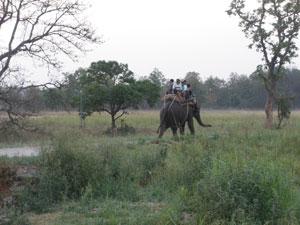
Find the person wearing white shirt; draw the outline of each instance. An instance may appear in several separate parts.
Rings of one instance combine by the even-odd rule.
[[[180,79],[177,79],[175,84],[173,86],[173,90],[174,94],[179,93],[177,92],[181,93],[182,91],[182,85]]]

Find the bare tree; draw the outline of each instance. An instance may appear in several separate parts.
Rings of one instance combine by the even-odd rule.
[[[267,95],[265,107],[266,119],[266,127],[270,129],[273,125],[273,105],[277,97],[278,97],[276,91],[278,82],[281,78],[282,72],[285,65],[291,62],[292,59],[297,56],[297,52],[298,48],[296,44],[296,40],[298,36],[300,27],[300,0],[259,0],[257,1],[259,5],[256,9],[249,11],[245,9],[247,5],[245,0],[233,0],[227,14],[239,17],[240,21],[240,26],[245,34],[251,41],[249,48],[255,48],[258,52],[262,53],[264,65],[258,67],[258,75],[263,79]]]
[[[82,14],[86,7],[80,0],[0,0],[0,35],[1,39],[0,46],[0,110],[5,111],[9,114],[10,119],[18,117],[20,113],[14,111],[13,103],[8,96],[9,92],[15,88],[9,88],[8,81],[14,76],[19,76],[19,68],[15,68],[12,64],[12,60],[18,56],[30,58],[34,60],[38,60],[48,66],[57,68],[61,67],[60,55],[61,53],[75,60],[79,52],[86,51],[86,47],[87,43],[100,43],[99,39],[95,38],[95,34],[90,25],[83,17]],[[26,88],[23,83],[19,89]]]

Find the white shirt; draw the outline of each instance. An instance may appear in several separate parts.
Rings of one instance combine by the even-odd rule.
[[[179,84],[175,83],[173,86],[173,90],[182,91],[182,85],[180,82]]]

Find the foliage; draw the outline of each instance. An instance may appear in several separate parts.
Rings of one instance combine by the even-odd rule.
[[[72,151],[68,142],[58,141],[57,146],[54,146],[53,151],[43,153],[39,162],[40,170],[39,183],[32,186],[27,186],[20,198],[21,203],[20,203],[22,210],[27,210],[29,209],[42,212],[45,211],[54,204],[66,198],[74,199],[79,198],[87,185],[89,180],[89,176],[93,171],[92,158],[88,155],[86,155],[79,151]]]
[[[290,207],[293,203],[293,190],[290,189],[291,181],[282,171],[271,164],[267,165],[257,162],[252,162],[232,164],[225,161],[217,162],[215,161],[212,169],[208,171],[203,179],[198,183],[190,204],[191,209],[203,216],[208,223],[212,223],[216,221],[223,221],[227,223],[239,224],[246,222],[249,224],[282,224],[282,219],[289,217],[292,209]]]
[[[265,88],[267,92],[267,96],[265,108],[266,116],[266,127],[271,128],[273,124],[273,104],[277,97],[278,97],[277,88],[278,81],[282,78],[282,73],[285,65],[292,62],[290,61],[297,56],[298,48],[296,42],[300,28],[300,2],[292,0],[263,0],[257,2],[259,6],[251,11],[246,11],[246,0],[233,0],[227,13],[239,17],[240,21],[239,25],[242,29],[246,37],[250,39],[249,48],[254,48],[263,55],[264,65],[259,66],[261,71],[268,71],[259,73],[260,77],[263,79]]]
[[[157,68],[154,68],[154,69],[150,74],[148,78],[152,83],[159,87],[163,87],[165,84],[166,83],[166,79],[162,72]]]
[[[42,90],[42,98],[43,102],[47,108],[48,109],[55,111],[62,111],[66,109],[67,108],[66,103],[66,101],[64,93],[60,90],[56,88],[50,88],[48,89]]]
[[[145,80],[140,80],[136,81],[136,87],[137,91],[143,94],[143,98],[145,104],[146,103],[151,107],[155,106],[155,105],[160,97],[161,87],[154,83],[149,79],[143,79]]]
[[[52,148],[44,150],[39,163],[40,173],[38,178],[39,183],[31,185],[30,183],[20,196],[18,205],[23,211],[32,210],[38,212],[43,212],[48,210],[56,204],[64,200],[77,200],[84,196],[92,196],[96,198],[112,197],[118,199],[125,199],[133,201],[138,200],[138,186],[143,183],[150,182],[151,178],[148,174],[155,168],[161,166],[164,156],[159,149],[154,151],[143,151],[133,148],[126,149],[127,154],[123,155],[123,149],[119,149],[119,142],[114,145],[93,147],[86,143],[79,142],[75,137],[69,139],[69,137],[60,137],[54,143]]]
[[[210,77],[206,80],[202,80],[198,72],[190,72],[184,77],[192,86],[193,92],[201,106],[205,108],[228,109],[261,109],[265,106],[266,92],[263,82],[256,72],[249,76],[232,73],[227,81],[218,78]],[[86,115],[88,109],[86,105],[91,104],[89,97],[83,91],[80,95],[80,86],[79,77],[84,73],[85,69],[79,69],[73,74],[65,74],[65,84],[60,88],[55,87],[44,89],[35,88],[29,89],[20,95],[12,95],[18,98],[22,98],[23,103],[18,104],[19,110],[30,113],[44,111],[68,111],[79,110]],[[277,91],[279,95],[288,97],[293,96],[293,103],[290,108],[300,108],[300,71],[297,69],[285,69],[277,85]],[[142,109],[157,108],[160,106],[158,101],[162,90],[147,77],[133,82],[137,92],[142,93],[143,97],[141,101],[135,106]]]
[[[84,111],[90,114],[93,112],[106,112],[111,115],[112,128],[116,128],[116,121],[124,115],[126,114],[126,110],[130,107],[137,107],[144,97],[145,95],[145,100],[151,104],[159,97],[155,91],[159,88],[156,85],[146,80],[136,82],[133,72],[129,70],[128,65],[116,62],[117,61],[97,61],[99,62],[92,63],[89,68],[85,70],[81,69],[74,74],[77,78],[80,95],[80,101],[84,98],[84,102],[79,102],[82,106]],[[77,101],[79,100],[77,93]]]
[[[190,84],[193,91],[193,95],[197,97],[198,103],[205,103],[206,97],[206,87],[203,82],[201,78],[199,73],[195,72],[188,72],[185,77],[184,79],[186,80],[188,84]]]
[[[216,77],[212,77],[211,75],[205,82],[206,92],[206,96],[208,105],[212,106],[213,105],[218,105],[218,102],[222,101],[222,99],[224,95],[222,94],[225,87],[225,80],[220,79]]]
[[[294,105],[299,108],[300,104],[300,70],[293,68],[295,69],[289,69],[285,70],[285,74],[286,74],[283,79],[282,86],[283,84],[283,89],[285,89],[284,95],[289,96],[294,96]]]
[[[167,85],[166,79],[164,75],[158,68],[154,68],[152,72],[147,76],[143,76],[139,79],[137,84],[141,90],[146,90],[143,92],[144,96],[144,100],[141,105],[141,107],[145,109],[152,108],[159,108],[160,106],[160,96],[164,95],[166,91]]]
[[[233,0],[231,3],[230,9],[227,11],[229,15],[233,15],[240,18],[240,26],[245,34],[251,41],[249,48],[254,48],[263,54],[263,58],[270,73],[263,77],[267,81],[266,85],[271,85],[267,82],[273,81],[270,79],[278,79],[275,77],[280,75],[283,65],[291,62],[291,59],[297,56],[297,49],[296,40],[300,27],[300,9],[298,1],[286,0],[277,0],[273,1],[265,0],[258,2],[259,7],[249,12],[245,12],[246,4],[246,0]]]
[[[38,85],[28,85],[22,70],[22,59],[30,59],[40,64],[48,66],[48,68],[57,68],[61,67],[62,58],[58,57],[59,53],[70,58],[75,59],[80,52],[87,50],[86,43],[99,43],[99,40],[95,36],[90,24],[83,18],[82,14],[85,9],[85,5],[82,1],[76,0],[63,1],[63,0],[52,1],[46,0],[0,0],[0,35],[5,38],[1,39],[0,54],[0,101],[1,107],[0,111],[8,114],[8,119],[14,124],[18,126],[20,118],[23,118],[29,114],[20,109],[20,104],[25,105],[22,98],[14,98],[15,94],[22,94],[29,89],[36,87],[46,86],[48,84]],[[18,57],[20,61],[14,61]]]
[[[276,99],[277,108],[278,118],[278,123],[277,128],[278,130],[281,126],[284,119],[288,120],[290,117],[291,113],[291,109],[292,105],[291,103],[293,99],[294,98],[288,97],[280,97]]]
[[[7,218],[6,217],[3,222],[2,219],[4,218],[0,218],[0,221],[1,225],[32,225],[25,215],[21,215],[23,214],[15,210],[11,209],[6,209],[5,211]]]
[[[258,198],[256,204],[265,206],[262,210],[268,217],[269,207],[273,203],[276,214],[281,224],[299,225],[300,199],[299,189],[300,179],[299,123],[300,113],[295,111],[287,129],[275,130],[266,130],[261,127],[259,119],[263,117],[263,112],[247,111],[214,111],[204,112],[203,116],[219,125],[212,129],[198,129],[195,137],[189,136],[182,137],[180,142],[173,142],[170,133],[158,143],[155,134],[159,120],[158,111],[135,111],[125,121],[136,128],[135,135],[115,138],[99,135],[109,123],[107,114],[100,117],[96,115],[87,118],[87,129],[78,129],[78,114],[52,114],[31,119],[31,123],[42,124],[50,131],[40,136],[23,138],[20,144],[16,138],[14,146],[38,140],[43,142],[34,142],[35,145],[45,146],[41,158],[11,159],[3,158],[14,165],[34,165],[41,169],[38,174],[40,183],[30,184],[21,197],[20,207],[33,225],[44,223],[48,225],[61,224],[101,224],[105,223],[110,225],[122,223],[129,224],[203,224],[216,225],[240,224],[249,225],[258,224],[265,217],[260,215],[253,204],[249,204],[252,215],[244,213],[228,206],[234,206],[245,209],[249,199]],[[236,222],[218,217],[227,214],[229,219],[232,211],[238,212],[239,217],[234,217]],[[211,212],[216,213],[211,222],[207,220],[212,217]],[[219,210],[220,214],[210,208]],[[256,188],[254,193],[250,187]],[[72,185],[74,193],[70,192]],[[222,208],[216,203],[222,203]],[[250,218],[255,213],[255,218]],[[49,142],[49,132],[51,137]]]

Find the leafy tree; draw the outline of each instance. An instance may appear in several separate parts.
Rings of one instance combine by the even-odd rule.
[[[154,83],[149,79],[144,79],[136,82],[136,87],[137,91],[143,95],[143,99],[145,103],[147,103],[150,107],[154,107],[159,99],[161,90],[161,87]]]
[[[291,100],[292,102],[293,98],[287,100],[284,96],[284,98],[278,98],[276,99],[278,115],[278,120],[277,129],[280,129],[283,121],[284,119],[288,119],[290,118],[291,110],[290,112],[291,106]]]
[[[84,109],[89,115],[93,112],[107,112],[111,117],[111,127],[112,129],[116,128],[116,121],[128,112],[125,111],[130,107],[137,107],[139,103],[143,100],[144,96],[150,101],[153,101],[153,96],[148,96],[144,94],[152,87],[150,81],[142,81],[136,82],[133,72],[129,69],[127,64],[119,63],[115,61],[99,61],[91,64],[89,68],[85,70],[81,69],[76,73],[81,91],[81,93],[84,97]]]
[[[145,80],[149,80],[153,85],[152,85],[154,89],[151,92],[149,89],[150,93],[154,93],[154,98],[156,95],[155,93],[158,89],[158,94],[161,96],[165,95],[166,92],[168,87],[167,88],[167,84],[166,79],[164,75],[158,68],[154,68],[153,70]],[[157,107],[157,109],[160,105],[160,103],[159,98],[156,98],[156,100],[155,104],[150,103],[150,107]]]
[[[154,69],[150,74],[148,78],[152,83],[160,87],[163,87],[164,86],[166,81],[165,77],[161,71],[159,69],[155,68]]]
[[[199,73],[197,72],[188,72],[185,77],[184,79],[191,85],[193,93],[197,98],[197,100],[201,103],[205,102],[205,87],[202,81]]]
[[[46,88],[46,89],[42,91],[42,97],[45,107],[49,110],[59,111],[64,110],[66,109],[68,101],[65,96],[63,90],[56,88]]]
[[[246,0],[233,0],[227,13],[239,17],[240,21],[239,24],[247,38],[251,39],[250,48],[254,48],[262,54],[264,63],[263,65],[258,67],[257,73],[262,79],[267,93],[267,97],[265,106],[266,120],[265,126],[270,129],[273,125],[273,105],[276,100],[277,95],[276,91],[278,82],[282,76],[282,71],[285,64],[290,63],[293,58],[297,56],[297,49],[296,40],[298,36],[300,25],[300,0],[261,0],[257,2],[261,5],[255,9],[250,11],[246,11]]]
[[[255,104],[257,104],[257,100],[262,98],[261,91],[263,89],[260,84],[257,89],[257,83],[259,84],[257,81],[252,79],[245,75],[241,75],[234,73],[232,73],[228,82],[227,83],[227,89],[229,92],[229,98],[230,106],[234,108],[255,108]]]
[[[291,69],[293,70],[285,70],[285,75],[283,81],[284,84],[283,85],[288,92],[286,95],[293,96],[294,98],[294,103],[296,107],[300,108],[300,70],[296,69]]]
[[[75,59],[79,52],[85,51],[87,43],[94,43],[99,41],[94,36],[94,32],[81,15],[86,6],[79,0],[0,0],[0,34],[1,38],[0,51],[0,99],[1,111],[7,112],[11,121],[17,124],[18,118],[24,116],[21,112],[17,110],[16,104],[11,101],[15,98],[10,98],[7,90],[12,91],[9,93],[13,94],[15,88],[11,87],[10,83],[12,79],[16,79],[19,83],[18,87],[20,93],[23,89],[28,89],[22,81],[20,82],[21,72],[19,67],[13,65],[13,59],[23,57],[30,58],[36,61],[46,64],[47,66],[59,68],[61,64],[59,53]]]
[[[206,88],[206,101],[209,107],[210,106],[214,106],[218,105],[219,102],[223,101],[222,99],[223,97],[222,92],[226,84],[225,80],[220,79],[216,77],[209,77],[205,82],[204,84]]]
[[[78,111],[83,112],[83,108],[80,108],[81,107],[85,107],[86,96],[84,92],[83,91],[83,85],[86,81],[86,70],[82,68],[79,68],[78,70],[73,73],[74,74],[69,73],[63,74],[65,75],[64,86],[64,90],[65,98],[70,105],[74,108],[78,109],[80,110]],[[78,106],[78,104],[79,105],[79,109]]]

